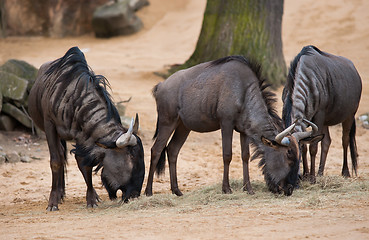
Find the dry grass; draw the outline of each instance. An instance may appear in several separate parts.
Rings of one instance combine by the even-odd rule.
[[[253,208],[270,206],[271,207],[277,207],[292,206],[304,209],[333,207],[342,204],[354,205],[358,201],[367,201],[369,198],[369,176],[360,177],[347,179],[339,176],[328,176],[317,178],[317,184],[312,184],[305,182],[301,182],[301,187],[294,192],[292,196],[288,197],[270,193],[267,189],[264,182],[258,181],[251,182],[255,192],[253,196],[242,191],[242,180],[232,180],[231,185],[233,190],[233,194],[221,194],[221,183],[185,193],[181,198],[171,194],[157,194],[151,197],[143,196],[126,204],[121,204],[119,210],[135,210],[174,209],[179,212],[187,212],[209,207],[215,207],[240,206]]]

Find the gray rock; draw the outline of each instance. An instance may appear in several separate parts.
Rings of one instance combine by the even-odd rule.
[[[2,93],[3,97],[7,97],[7,98],[19,101],[26,101],[27,95],[28,81],[15,75],[15,74],[3,71],[0,71],[0,80],[1,84],[0,86],[0,90]]]
[[[129,0],[129,4],[131,8],[132,9],[134,10],[132,11],[137,11],[144,7],[149,5],[149,1],[147,0]]]
[[[0,152],[0,164],[2,164],[6,162],[6,154],[2,152]]]
[[[38,72],[37,68],[22,60],[11,59],[6,62],[0,67],[0,71],[11,73],[15,75],[28,81],[28,84],[27,89],[30,90],[37,76],[37,72]]]
[[[127,35],[132,34],[139,31],[143,26],[142,22],[134,13],[134,12],[130,6],[128,1],[119,1],[121,2],[109,3],[104,5],[96,9],[93,15],[92,24],[93,29],[95,33],[96,37],[105,38],[122,35]]]
[[[9,103],[5,103],[4,105],[3,103],[3,112],[11,116],[25,126],[29,128],[33,127],[32,126],[32,122],[31,121],[25,113],[21,110],[13,105]]]
[[[7,160],[7,162],[12,163],[20,162],[20,158],[19,154],[15,151],[14,151],[10,153],[9,152],[6,156]]]
[[[31,162],[31,158],[28,156],[24,155],[20,157],[20,161],[26,163],[27,163]]]
[[[10,117],[6,115],[1,115],[0,113],[0,130],[10,131],[14,130],[16,124],[14,120]]]

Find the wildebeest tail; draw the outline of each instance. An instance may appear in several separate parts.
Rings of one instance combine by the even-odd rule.
[[[160,175],[164,173],[165,169],[165,159],[166,161],[165,157],[166,151],[166,145],[162,152],[158,162],[156,166],[156,171],[157,175]],[[158,132],[158,119],[157,121],[155,133],[153,139],[156,139]]]
[[[356,142],[355,138],[356,132],[356,125],[355,120],[354,120],[350,130],[349,136],[350,140],[349,144],[350,148],[350,151],[352,163],[352,171],[356,173],[354,174],[357,175],[358,155]]]

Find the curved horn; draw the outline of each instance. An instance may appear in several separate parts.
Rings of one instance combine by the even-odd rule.
[[[293,130],[296,124],[297,123],[293,123],[293,124],[284,130],[275,137],[275,141],[279,144],[286,146],[290,145],[289,144],[289,140],[288,139],[286,140],[285,138],[288,133]]]
[[[298,132],[293,134],[293,136],[297,139],[295,140],[300,141],[302,139],[309,137],[311,137],[313,133],[318,132],[318,128],[316,124],[312,123],[313,122],[306,120],[308,119],[303,119],[303,121],[312,127],[312,131],[304,132]]]
[[[122,148],[128,146],[132,146],[137,144],[137,140],[135,136],[134,137],[133,132],[134,118],[132,118],[130,126],[126,133],[122,134],[116,141],[116,145],[118,148]]]

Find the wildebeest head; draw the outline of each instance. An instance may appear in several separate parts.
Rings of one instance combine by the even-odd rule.
[[[272,140],[262,137],[262,141],[266,147],[262,148],[263,154],[262,152],[263,157],[259,164],[263,169],[264,177],[270,191],[274,193],[280,193],[283,191],[285,195],[290,196],[298,183],[299,166],[301,153],[300,150],[299,143],[308,143],[320,141],[323,137],[323,135],[314,135],[318,130],[316,125],[311,122],[304,119],[303,121],[312,127],[312,131],[298,132],[291,134],[297,123],[294,123],[279,134]],[[260,152],[257,151],[254,157],[260,156]]]
[[[116,194],[118,190],[122,190],[122,200],[126,202],[130,198],[134,198],[140,196],[140,194],[144,178],[145,171],[143,145],[140,139],[136,134],[138,130],[138,116],[133,126],[133,119],[130,127],[127,132],[117,139],[117,148],[108,148],[104,149],[104,156],[100,166],[99,166],[97,170],[102,166],[101,179],[104,186],[108,192],[110,199],[116,199],[117,195]]]

